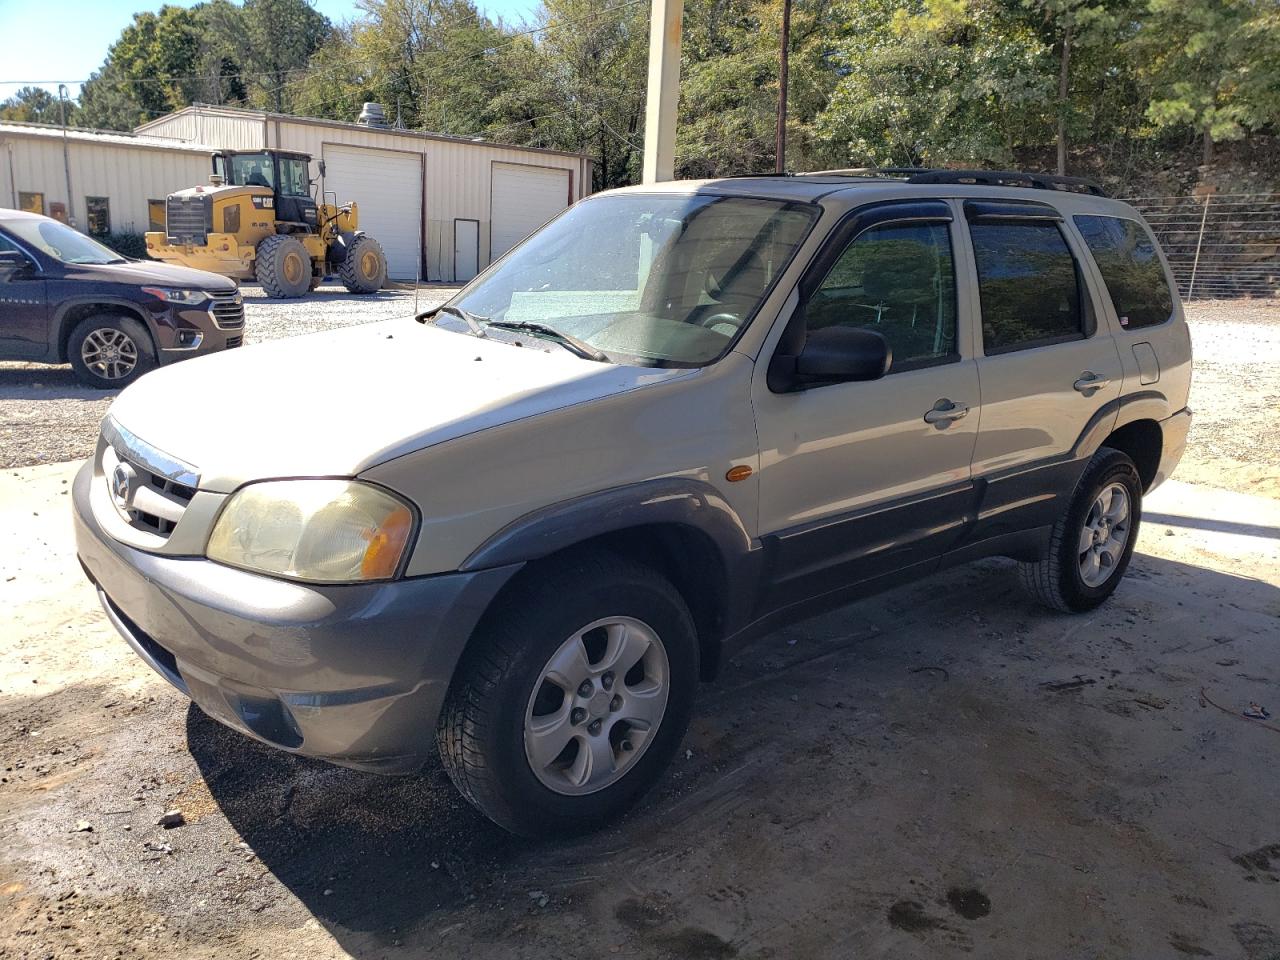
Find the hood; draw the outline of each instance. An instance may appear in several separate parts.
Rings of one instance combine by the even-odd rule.
[[[192,288],[210,291],[232,291],[238,288],[235,280],[216,274],[173,264],[151,261],[131,261],[127,263],[70,265],[66,266],[70,275],[78,278],[134,285],[153,284],[173,287]]]
[[[227,493],[250,480],[307,476],[352,476],[387,460],[468,434],[679,377],[697,376],[698,370],[627,367],[588,361],[552,345],[550,351],[452,332],[404,318],[268,343],[191,359],[155,370],[128,387],[113,403],[109,414],[137,438],[197,468],[202,489]]]

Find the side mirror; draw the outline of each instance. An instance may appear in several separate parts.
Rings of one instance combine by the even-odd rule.
[[[34,265],[25,255],[17,251],[0,251],[0,281],[5,281],[26,276],[34,269]]]
[[[317,167],[320,177],[324,178],[326,174],[326,168],[325,161],[321,159],[317,161]]]
[[[892,359],[890,346],[882,335],[870,329],[834,326],[808,332],[805,342],[798,355],[776,354],[768,369],[768,385],[775,392],[789,392],[817,385],[881,379],[888,372]]]

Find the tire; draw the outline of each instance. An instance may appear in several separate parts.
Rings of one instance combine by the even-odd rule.
[[[344,285],[349,292],[361,294],[374,293],[381,289],[386,279],[387,269],[385,255],[379,243],[371,237],[359,235],[348,249],[346,258],[338,265],[338,271]]]
[[[67,351],[74,374],[81,383],[97,389],[121,389],[157,366],[156,352],[151,336],[142,323],[129,317],[113,314],[94,314],[79,322],[69,337]]]
[[[1064,612],[1086,612],[1099,606],[1115,591],[1129,564],[1139,531],[1141,516],[1142,481],[1133,462],[1124,452],[1104,446],[1094,455],[1080,479],[1068,508],[1052,529],[1049,543],[1039,561],[1020,564],[1023,584],[1033,597],[1052,609]],[[1119,517],[1120,505],[1127,506],[1122,547],[1114,543],[1122,524],[1113,517],[1103,528],[1094,521],[1109,512]],[[1102,503],[1104,491],[1111,494],[1103,511],[1096,510]],[[1095,571],[1090,565],[1089,555],[1100,558]],[[1123,491],[1128,504],[1122,504],[1119,491]]]
[[[287,235],[275,235],[266,238],[257,247],[255,266],[255,276],[269,297],[281,299],[302,297],[309,290],[312,276],[311,260],[303,244],[295,237]]]
[[[524,837],[587,833],[622,814],[660,777],[681,742],[690,720],[698,679],[699,648],[694,623],[681,596],[668,581],[646,566],[608,554],[584,554],[532,575],[513,589],[475,635],[456,673],[437,730],[437,742],[445,768],[462,795],[499,826]],[[570,674],[576,661],[570,650],[583,652],[592,687],[592,697],[583,700],[581,685],[573,692],[544,675],[555,656]],[[609,682],[606,667],[616,650],[628,650],[621,663],[643,648],[635,667]],[[552,737],[565,737],[565,747],[552,763],[534,765],[532,752],[549,743],[544,759],[556,749]],[[657,719],[646,728],[627,718],[644,712]],[[538,725],[554,732],[545,741],[537,738]],[[594,771],[585,760],[599,758]],[[665,707],[661,681],[665,667]]]

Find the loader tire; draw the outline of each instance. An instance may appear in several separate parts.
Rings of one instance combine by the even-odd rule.
[[[384,253],[379,243],[371,237],[359,235],[349,247],[344,261],[339,264],[339,274],[344,285],[349,292],[363,294],[373,293],[381,289],[386,278],[387,267]]]
[[[312,276],[311,261],[303,244],[294,237],[286,235],[275,235],[265,239],[258,245],[255,268],[256,278],[270,298],[295,298],[303,296],[310,288]]]

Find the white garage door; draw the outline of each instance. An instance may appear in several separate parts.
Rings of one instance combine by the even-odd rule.
[[[495,162],[492,175],[491,255],[494,260],[569,206],[570,171]]]
[[[422,206],[422,156],[383,150],[325,144],[323,148],[326,170],[324,190],[336,194],[339,203],[354,201],[358,204],[359,228],[380,242],[386,254],[389,278],[412,281],[417,274],[420,257],[420,222]]]

